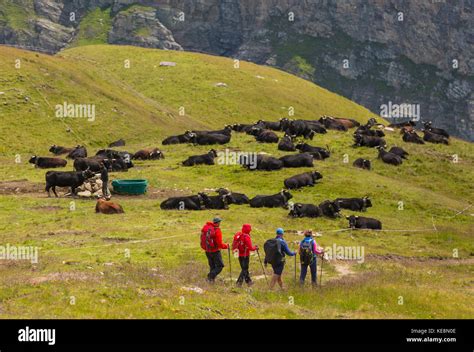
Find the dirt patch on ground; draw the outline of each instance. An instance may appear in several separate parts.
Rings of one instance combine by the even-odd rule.
[[[28,280],[29,283],[35,285],[47,282],[58,281],[67,281],[71,280],[76,281],[92,281],[90,280],[98,281],[99,278],[96,276],[92,276],[89,274],[78,272],[55,272],[57,273],[52,273],[42,276],[35,277]]]
[[[448,257],[434,256],[426,257],[408,256],[404,256],[393,254],[387,254],[383,255],[375,254],[370,254],[366,256],[366,259],[371,260],[389,261],[398,262],[419,262],[444,263],[448,264],[455,263],[464,263],[462,264],[474,263],[474,258],[462,258],[464,259],[458,258]]]
[[[131,238],[113,237],[103,237],[102,240],[106,242],[117,243],[127,242],[132,240]]]
[[[82,235],[91,233],[90,231],[84,230],[58,230],[56,231],[51,231],[44,233],[40,234],[43,235],[53,236],[70,235]]]
[[[0,195],[24,194],[27,193],[44,193],[44,184],[37,182],[31,182],[25,179],[19,179],[21,180],[3,181],[0,182]]]
[[[34,210],[45,211],[45,212],[54,211],[62,210],[63,208],[59,206],[35,206],[28,209]]]

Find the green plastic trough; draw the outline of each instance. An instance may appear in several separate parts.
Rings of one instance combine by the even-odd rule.
[[[135,180],[113,180],[112,183],[114,193],[122,194],[127,195],[138,195],[145,194],[147,190],[148,181],[143,179],[137,179]]]

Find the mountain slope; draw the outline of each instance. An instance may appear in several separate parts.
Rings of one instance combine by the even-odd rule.
[[[379,161],[373,148],[352,148],[352,132],[331,132],[316,136],[309,144],[330,147],[332,157],[315,163],[314,168],[284,169],[272,172],[252,172],[230,163],[185,168],[180,163],[189,156],[206,153],[211,146],[175,145],[161,146],[162,137],[192,128],[221,128],[225,123],[250,122],[259,118],[275,120],[288,114],[288,106],[294,106],[296,118],[318,118],[320,114],[353,117],[363,122],[372,115],[365,108],[292,75],[270,68],[242,62],[237,70],[230,59],[190,53],[102,45],[73,48],[53,57],[0,46],[0,119],[0,243],[39,247],[39,262],[0,260],[0,317],[73,318],[473,318],[474,312],[471,302],[473,241],[474,145],[452,137],[450,146],[404,144],[398,132],[386,132],[388,146],[400,145],[411,154],[398,168]],[[236,289],[227,277],[236,278],[237,259],[231,258],[232,274],[227,263],[215,286],[205,283],[207,261],[199,246],[198,233],[205,221],[221,215],[224,240],[228,243],[245,222],[253,225],[252,238],[262,248],[265,239],[272,237],[277,227],[284,227],[291,247],[302,238],[298,231],[314,229],[318,244],[328,249],[341,246],[363,250],[363,259],[324,261],[322,290],[301,289],[293,280],[295,262],[289,257],[283,277],[287,290],[273,293],[267,289],[263,270],[256,256],[251,257],[251,272],[256,284],[250,289]],[[31,153],[47,156],[50,143],[70,145],[85,143],[90,154],[122,136],[128,143],[121,149],[133,152],[145,147],[160,147],[167,158],[154,161],[139,161],[126,173],[111,173],[110,179],[147,179],[150,185],[146,195],[133,197],[114,195],[113,200],[124,206],[125,214],[114,216],[95,214],[95,200],[64,197],[48,199],[44,191],[45,170],[35,169],[27,161]],[[318,204],[329,198],[370,196],[374,205],[363,214],[344,210],[343,215],[359,215],[381,219],[384,231],[349,231],[346,218],[289,218],[287,208],[262,209],[232,205],[229,210],[163,211],[158,205],[167,197],[205,192],[213,194],[215,189],[223,186],[250,196],[279,193],[285,178],[316,168],[324,177],[313,187],[292,191],[294,202]],[[254,137],[234,132],[230,144],[215,148],[220,151],[264,152],[279,157],[289,153],[278,151],[275,144],[256,144]],[[96,105],[97,119],[72,118],[60,119],[54,116],[54,105],[63,102]],[[355,169],[351,164],[358,156],[372,160],[373,171]],[[175,67],[159,67],[161,61],[176,61]],[[21,58],[21,69],[14,69],[15,58]],[[123,67],[128,58],[131,68]],[[228,86],[215,87],[220,81]],[[178,114],[182,105],[186,114]],[[68,125],[74,132],[65,132]]]
[[[114,140],[122,137],[131,140],[159,137],[193,127],[218,127],[238,121],[251,122],[261,118],[275,119],[289,115],[288,109],[293,106],[295,117],[308,118],[318,118],[323,113],[364,119],[375,116],[362,107],[313,84],[281,71],[244,62],[240,63],[240,68],[234,68],[234,62],[229,59],[185,52],[150,50],[135,47],[91,46],[67,50],[55,57],[0,46],[1,77],[3,93],[0,97],[0,112],[5,123],[1,126],[2,147],[0,153],[14,153],[23,151],[34,152],[44,138],[30,139],[31,135],[38,136],[48,128],[47,144],[72,144],[79,140],[86,144],[98,145],[99,141]],[[55,106],[63,103],[96,105],[96,120],[90,123],[84,118],[57,118]],[[159,67],[161,61],[177,62],[177,67]],[[21,67],[16,70],[14,62],[20,60]],[[66,125],[72,127],[73,133],[66,133]],[[217,87],[216,83],[225,83],[228,87]],[[125,68],[126,60],[130,60],[130,68]]]

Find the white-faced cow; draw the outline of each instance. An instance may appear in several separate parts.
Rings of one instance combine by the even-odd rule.
[[[133,153],[132,159],[141,160],[154,160],[163,159],[165,158],[163,152],[161,151],[157,148],[146,148],[148,149],[144,149],[137,151],[134,155]]]

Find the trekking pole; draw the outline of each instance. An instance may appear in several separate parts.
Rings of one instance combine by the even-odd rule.
[[[296,285],[297,277],[297,261],[296,259],[297,255],[295,255],[294,258],[294,282]]]
[[[322,272],[324,271],[322,271],[324,259],[324,253],[321,258],[321,264],[320,279],[320,289],[322,286]]]
[[[232,275],[231,262],[230,247],[226,248],[228,249],[229,265],[229,271],[230,279],[232,282]]]
[[[261,258],[259,254],[259,250],[258,249],[256,250],[258,258],[262,268],[267,285],[268,283],[268,282],[265,269],[261,260]]]

